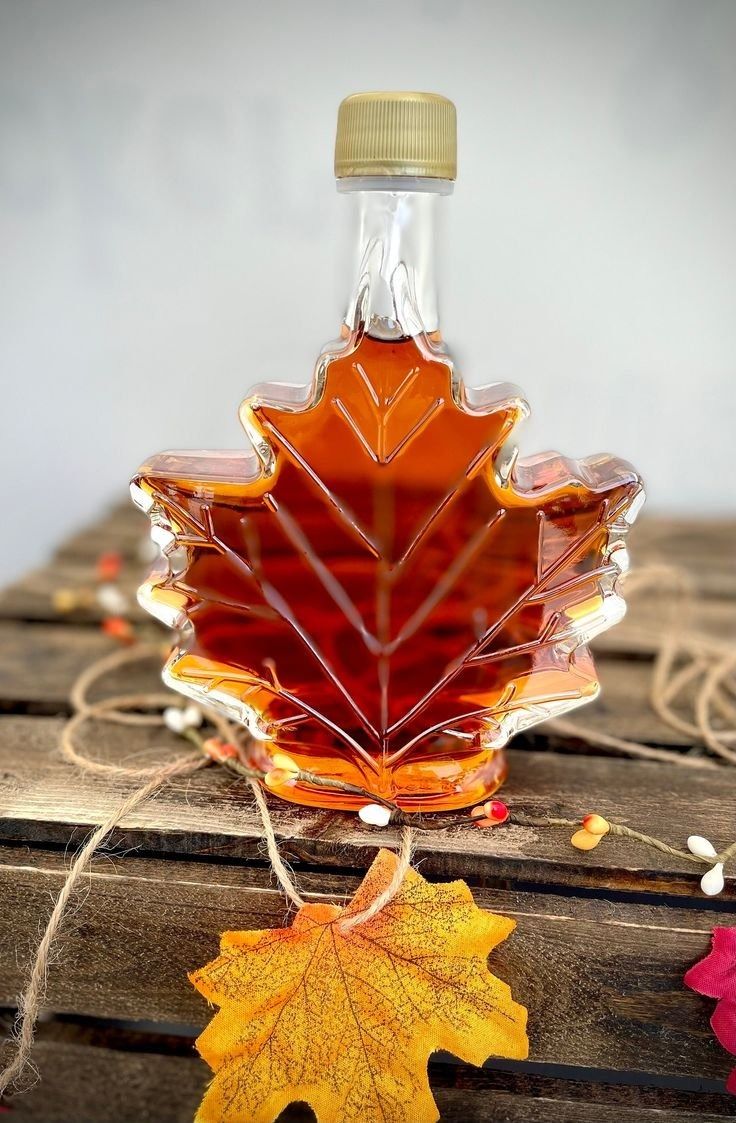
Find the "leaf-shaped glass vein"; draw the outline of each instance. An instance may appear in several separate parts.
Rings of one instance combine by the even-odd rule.
[[[258,394],[244,405],[246,428],[263,461],[260,473],[216,475],[216,460],[201,480],[195,463],[177,473],[152,461],[137,481],[154,518],[181,551],[178,566],[165,567],[144,590],[144,603],[190,629],[168,670],[176,688],[227,704],[261,736],[277,739],[305,768],[333,757],[335,775],[386,790],[414,784],[425,762],[455,782],[451,761],[503,743],[515,730],[594,697],[598,686],[586,641],[620,616],[624,608],[615,585],[627,558],[621,542],[637,506],[642,486],[630,466],[606,456],[573,463],[553,453],[517,464],[510,437],[526,406],[512,387],[471,394],[455,379],[451,363],[422,340],[383,342],[363,336],[324,363],[308,399],[294,407]]]

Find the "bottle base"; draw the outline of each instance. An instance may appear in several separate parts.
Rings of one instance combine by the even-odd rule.
[[[503,749],[485,751],[483,763],[452,784],[431,791],[420,790],[372,793],[367,787],[365,795],[288,779],[276,786],[269,785],[268,790],[282,799],[298,805],[356,812],[371,802],[389,803],[406,813],[426,813],[459,810],[476,805],[493,796],[503,784],[508,774],[508,763]]]

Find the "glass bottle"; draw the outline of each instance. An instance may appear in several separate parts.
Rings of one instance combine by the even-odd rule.
[[[506,775],[503,747],[516,732],[595,698],[599,688],[587,642],[625,612],[617,583],[628,562],[623,539],[643,500],[642,485],[630,465],[606,455],[574,462],[554,453],[519,459],[514,430],[529,410],[518,388],[500,383],[471,388],[462,381],[439,332],[434,226],[455,179],[455,109],[447,99],[425,93],[354,94],[340,106],[335,166],[339,190],[348,194],[354,209],[355,269],[340,339],[321,352],[308,387],[258,385],[239,407],[248,445],[237,451],[158,454],[142,466],[132,485],[133,499],[149,514],[162,559],[139,593],[142,605],[179,633],[163,674],[169,686],[247,726],[254,765],[269,770],[273,756],[324,780],[351,785],[409,811],[463,808],[495,792]],[[365,797],[299,780],[279,766],[278,795],[309,805],[356,808]]]

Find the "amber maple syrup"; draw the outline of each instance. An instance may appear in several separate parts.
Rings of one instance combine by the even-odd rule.
[[[616,585],[627,558],[621,542],[640,500],[641,484],[630,466],[607,455],[575,463],[553,453],[520,462],[512,433],[528,409],[518,390],[502,384],[471,390],[462,382],[440,340],[433,294],[427,282],[421,223],[434,202],[426,186],[381,176],[379,182],[362,183],[360,269],[342,342],[322,353],[311,384],[299,391],[275,385],[259,388],[242,403],[241,417],[251,447],[242,453],[162,454],[141,467],[133,492],[153,521],[163,560],[141,591],[144,605],[182,633],[164,672],[170,685],[248,725],[253,763],[266,770],[276,751],[304,771],[357,787],[411,811],[467,806],[496,790],[506,774],[502,747],[515,732],[593,698],[599,688],[587,641],[624,610]],[[357,808],[366,798],[286,779],[279,795],[307,804]]]

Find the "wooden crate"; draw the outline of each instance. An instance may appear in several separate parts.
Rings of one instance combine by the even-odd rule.
[[[713,1004],[682,987],[682,974],[708,950],[712,926],[736,924],[736,886],[711,901],[701,896],[696,868],[612,838],[587,856],[570,848],[568,831],[510,825],[498,831],[449,830],[421,835],[417,859],[427,878],[464,877],[480,904],[517,918],[517,931],[493,956],[493,967],[529,1008],[531,1051],[528,1063],[492,1062],[479,1071],[440,1057],[430,1067],[443,1121],[558,1121],[571,1123],[718,1120],[733,1114],[736,1102],[723,1091],[730,1060],[713,1039],[708,1023]],[[192,1118],[209,1073],[193,1052],[192,1039],[210,1016],[205,1003],[187,982],[186,971],[213,958],[222,929],[276,926],[284,920],[285,908],[264,856],[260,825],[248,789],[222,770],[210,769],[170,785],[130,817],[96,861],[64,930],[48,980],[47,1011],[34,1056],[41,1079],[27,1094],[12,1098],[13,1119],[87,1123],[177,1123]],[[123,508],[64,544],[51,565],[16,584],[0,597],[0,1003],[11,1020],[27,962],[78,844],[127,791],[125,783],[77,774],[56,753],[71,684],[81,669],[115,645],[99,631],[96,607],[61,618],[53,605],[55,590],[90,586],[98,553],[115,548],[125,555],[125,581],[132,591],[142,571],[137,552],[146,524],[135,512]],[[593,754],[575,737],[550,736],[543,728],[515,743],[505,796],[515,812],[573,817],[592,809],[678,843],[686,833],[704,833],[719,846],[736,838],[736,769],[692,770]],[[654,641],[649,639],[653,605],[648,598],[598,645],[603,697],[573,718],[584,725],[658,746],[688,749],[687,738],[658,721],[646,702]],[[636,560],[682,565],[690,570],[699,595],[696,626],[723,639],[736,637],[735,526],[723,520],[697,524],[649,519],[632,537]],[[352,816],[282,806],[275,817],[278,838],[303,890],[342,899],[356,886],[374,851],[377,834]],[[130,732],[121,726],[90,733],[90,747],[117,760],[131,752]],[[153,667],[122,671],[108,690],[150,688],[156,677]],[[135,731],[137,749],[153,743],[153,732]],[[313,1118],[297,1107],[283,1119]]]

